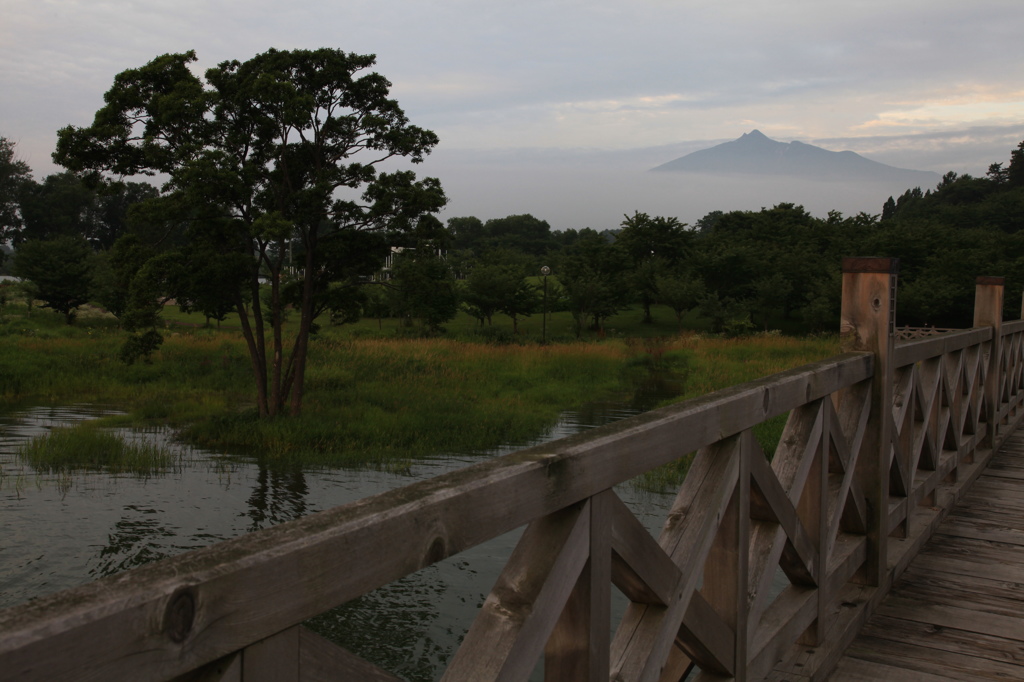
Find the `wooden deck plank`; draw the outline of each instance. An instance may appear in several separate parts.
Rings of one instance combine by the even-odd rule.
[[[1020,567],[1024,566],[1024,547],[1016,547],[1001,543],[982,539],[957,537],[942,533],[941,528],[932,542],[923,548],[920,556],[945,556],[966,559],[982,565],[986,563],[998,562],[1010,564]],[[1017,572],[1017,576],[1024,577],[1024,568]]]
[[[1006,680],[1021,679],[1022,667],[972,655],[965,655],[923,647],[861,635],[848,650],[847,656],[920,673],[942,676],[948,676],[958,680]]]
[[[966,560],[956,556],[946,556],[934,554],[929,557],[929,565],[936,569],[949,573],[978,576],[984,578],[1014,582],[1020,581],[1020,564],[997,563],[985,565],[979,565],[976,561]]]
[[[957,628],[950,628],[893,617],[878,615],[869,622],[862,631],[863,635],[886,639],[966,655],[978,656],[1017,665],[1024,665],[1024,646],[1019,643],[1014,644],[1001,637],[981,634]]]
[[[962,682],[962,678],[940,675],[908,670],[879,663],[845,656],[840,662],[830,679],[836,682],[878,682],[882,681],[893,682],[946,682],[950,680],[956,680]]]
[[[829,679],[835,682],[858,682],[862,680],[945,680],[1024,679],[1024,433],[1014,433],[994,457],[989,466],[897,582],[840,661]]]
[[[967,608],[926,602],[919,599],[909,599],[893,595],[882,603],[877,610],[876,614],[936,625],[940,627],[957,627],[981,634],[996,636],[1005,633],[1020,633],[1024,623],[1019,617],[990,613],[977,608],[968,603]]]
[[[943,535],[971,538],[991,541],[1024,547],[1024,529],[1009,528],[1004,524],[998,521],[975,519],[960,517],[947,519],[942,528]]]
[[[988,473],[993,478],[1004,480],[1024,480],[1024,467],[1014,466],[998,466],[994,467],[990,465]]]
[[[1015,616],[1024,610],[1024,586],[1018,583],[1011,583],[974,576],[946,573],[934,570],[931,566],[923,568],[919,567],[907,572],[906,580],[901,580],[892,593],[894,597],[915,598],[928,603],[955,606],[966,604],[979,608],[987,612]]]

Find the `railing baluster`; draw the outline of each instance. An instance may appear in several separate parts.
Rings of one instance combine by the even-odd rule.
[[[590,555],[545,647],[544,662],[545,680],[605,682],[609,674],[611,558],[611,543],[613,504],[614,492],[606,491],[590,498]]]
[[[747,659],[747,638],[741,634],[746,632],[749,603],[747,596],[750,529],[750,457],[765,457],[753,437],[752,430],[742,432],[734,455],[738,460],[738,474],[730,501],[718,526],[715,538],[704,564],[704,581],[701,591],[702,595],[723,620],[735,633],[732,665],[733,675],[739,679],[745,679]]]
[[[817,612],[814,624],[799,638],[798,643],[814,646],[820,644],[826,632],[829,608],[829,596],[826,584],[828,556],[828,502],[827,498],[829,489],[828,472],[831,449],[832,416],[831,401],[821,401],[821,417],[822,423],[820,443],[797,509],[798,517],[814,541],[818,557],[812,568],[812,575],[817,586]]]

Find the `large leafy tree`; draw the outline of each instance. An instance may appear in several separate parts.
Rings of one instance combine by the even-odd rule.
[[[386,252],[386,240],[350,240],[351,232],[393,233],[426,232],[441,225],[432,214],[446,203],[439,181],[430,177],[419,181],[411,171],[383,172],[378,166],[395,157],[418,162],[437,144],[436,134],[412,125],[396,101],[389,98],[390,83],[381,75],[369,71],[376,58],[332,49],[280,51],[271,49],[244,62],[229,61],[207,71],[203,81],[189,69],[195,52],[160,56],[142,67],[119,73],[91,127],[61,129],[54,159],[69,169],[122,176],[163,174],[168,179],[162,190],[170,219],[186,225],[191,234],[187,269],[212,277],[210,268],[219,268],[218,283],[238,314],[251,358],[261,416],[301,411],[309,340],[317,315],[337,304],[348,306],[353,297],[340,295],[338,290],[358,285],[360,275],[377,265],[372,253],[352,254],[348,247]],[[286,306],[293,306],[299,315],[294,335],[285,341],[284,314]],[[268,291],[261,296],[261,277]]]

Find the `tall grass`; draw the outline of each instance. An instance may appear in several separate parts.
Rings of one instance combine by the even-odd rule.
[[[631,374],[625,362],[630,350],[622,344],[579,344],[548,346],[496,346],[439,338],[435,339],[322,339],[313,345],[302,416],[259,421],[251,411],[198,422],[185,430],[189,439],[206,446],[250,450],[274,459],[301,458],[304,462],[328,465],[389,462],[449,451],[483,450],[507,442],[525,441],[555,422],[560,411],[595,397],[628,391]]]
[[[412,458],[453,451],[487,450],[503,443],[526,442],[555,422],[561,411],[592,401],[629,396],[651,369],[676,375],[682,400],[835,354],[839,346],[836,337],[798,338],[766,335],[742,339],[722,339],[672,332],[662,336],[641,335],[582,342],[496,344],[471,340],[474,335],[408,340],[373,334],[353,335],[347,327],[326,329],[311,341],[303,415],[260,421],[252,408],[254,391],[246,349],[238,331],[184,327],[172,329],[151,364],[122,365],[116,358],[123,334],[106,320],[70,328],[51,312],[35,310],[30,317],[7,315],[0,327],[0,403],[10,406],[29,403],[98,403],[117,406],[129,414],[101,419],[103,426],[155,422],[177,426],[187,440],[218,451],[244,452],[268,459],[314,464],[398,466]],[[767,451],[773,451],[782,423],[777,419],[757,429]],[[645,331],[636,310],[621,318]]]

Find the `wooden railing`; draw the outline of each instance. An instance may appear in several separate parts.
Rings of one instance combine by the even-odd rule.
[[[655,411],[149,565],[0,612],[0,680],[391,680],[395,677],[301,627],[302,621],[452,555],[526,524],[522,537],[443,677],[447,680],[526,680],[541,658],[547,680],[680,680],[696,668],[698,679],[821,679],[932,530],[1024,413],[1024,321],[1002,324],[1002,281],[978,280],[975,328],[894,345],[895,262],[888,259],[848,259],[844,262],[843,355]],[[611,488],[693,451],[696,455],[658,539],[651,537]],[[784,413],[789,415],[780,443],[770,462],[753,437],[753,426]],[[630,600],[614,634],[609,626],[612,584]]]

